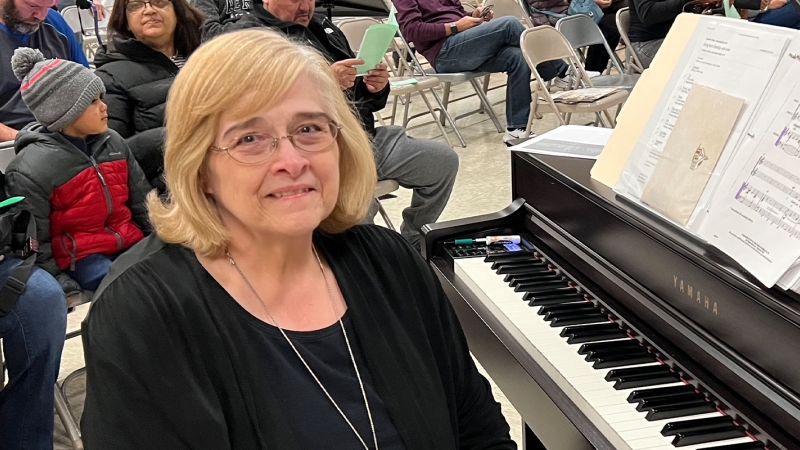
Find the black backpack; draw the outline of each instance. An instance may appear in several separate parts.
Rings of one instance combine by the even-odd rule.
[[[36,226],[34,216],[28,211],[11,206],[7,206],[0,209],[0,253],[5,257],[14,256],[23,259],[23,262],[11,271],[7,281],[0,291],[0,317],[7,315],[16,304],[26,285],[35,263],[38,249],[38,241],[36,237]],[[0,172],[0,201],[6,199],[4,188],[4,175]]]

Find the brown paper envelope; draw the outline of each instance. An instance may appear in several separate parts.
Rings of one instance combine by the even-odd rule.
[[[744,104],[744,100],[701,85],[693,85],[688,94],[683,108],[677,119],[654,172],[644,190],[641,200],[655,210],[683,225],[687,224],[716,165]]]

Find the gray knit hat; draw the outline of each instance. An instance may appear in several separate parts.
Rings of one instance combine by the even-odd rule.
[[[11,60],[12,69],[15,75],[22,83],[20,90],[22,98],[38,122],[52,131],[59,131],[79,117],[83,113],[98,94],[105,93],[105,87],[100,78],[88,69],[75,62],[59,59],[45,59],[40,50],[23,47],[15,50]]]

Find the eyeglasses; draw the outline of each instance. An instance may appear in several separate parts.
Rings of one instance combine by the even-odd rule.
[[[136,1],[131,1],[126,4],[126,13],[135,13],[144,10],[145,6],[149,4],[152,8],[165,9],[171,2],[171,0],[158,0],[144,1],[134,0]]]
[[[230,157],[236,161],[248,165],[254,165],[266,161],[274,152],[281,140],[288,139],[297,150],[309,153],[321,152],[330,148],[336,139],[341,126],[331,121],[321,120],[316,122],[306,123],[297,128],[295,132],[282,137],[276,138],[264,133],[249,133],[231,140],[229,145],[223,148],[212,146],[210,150],[227,152]]]

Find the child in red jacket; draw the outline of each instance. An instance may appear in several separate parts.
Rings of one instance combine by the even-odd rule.
[[[46,60],[39,50],[21,48],[16,50],[12,60],[13,72],[23,82],[20,89],[23,100],[39,123],[30,124],[20,131],[15,140],[16,156],[6,170],[6,191],[9,196],[25,196],[21,206],[35,215],[39,245],[38,264],[57,278],[67,294],[81,289],[96,290],[116,256],[143,238],[149,227],[144,201],[149,186],[141,169],[122,138],[107,126],[107,109],[101,98],[106,90],[100,79],[89,70],[76,63],[59,59]]]

